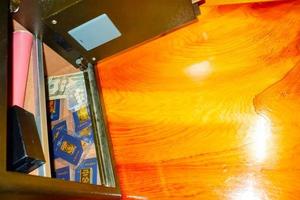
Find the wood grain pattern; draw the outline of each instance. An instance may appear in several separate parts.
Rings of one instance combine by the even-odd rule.
[[[125,199],[232,199],[236,200],[293,199],[300,199],[300,142],[298,113],[300,109],[300,1],[288,1],[279,3],[268,3],[222,6],[204,6],[198,22],[154,41],[100,63],[98,67],[116,159],[117,166]]]
[[[281,1],[286,2],[291,0],[205,0],[207,6],[208,5],[216,5],[233,4],[248,3],[252,3],[267,2],[277,2]]]

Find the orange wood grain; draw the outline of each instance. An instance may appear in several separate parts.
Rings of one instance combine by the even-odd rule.
[[[286,2],[291,0],[205,0],[207,6],[208,5],[216,5],[233,4],[248,3],[252,3],[267,2],[273,2],[284,1],[282,2],[286,1]]]
[[[278,199],[286,200],[300,199],[300,119],[298,115],[300,108],[300,1],[290,1],[281,3],[267,3],[224,6],[204,6],[198,22],[120,55],[100,63],[98,67],[115,155],[122,188],[125,199],[205,199],[261,200]]]

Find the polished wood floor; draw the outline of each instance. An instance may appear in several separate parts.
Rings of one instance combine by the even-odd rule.
[[[285,200],[300,199],[300,49],[300,1],[282,1],[284,2],[214,6],[204,6],[198,22],[101,63],[98,66],[116,161],[124,199],[198,199],[209,200],[214,199],[229,200]]]

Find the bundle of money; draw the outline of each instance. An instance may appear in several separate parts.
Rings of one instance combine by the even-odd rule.
[[[61,76],[57,76],[49,77],[48,80],[49,100],[64,99],[68,100],[67,101],[67,105],[69,110],[74,111],[76,111],[80,109],[83,105],[87,105],[88,104],[87,100],[87,96],[84,77],[82,72],[77,72],[79,73],[75,73]]]
[[[60,76],[56,76],[48,77],[48,92],[49,96],[48,105],[49,119],[51,126],[51,131],[50,135],[52,144],[52,157],[54,160],[54,169],[53,170],[56,178],[67,180],[93,184],[100,184],[100,177],[98,163],[96,156],[96,150],[94,140],[94,133],[85,84],[84,75],[81,71],[78,73],[68,74]]]

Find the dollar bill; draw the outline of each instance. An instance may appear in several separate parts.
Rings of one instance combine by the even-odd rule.
[[[82,106],[87,104],[87,97],[85,83],[83,72],[77,72],[79,73],[65,74],[67,75],[58,76],[54,76],[48,77],[48,82],[49,100],[63,99],[67,99],[68,109],[71,110],[75,111],[81,108]]]
[[[68,79],[69,78],[60,76],[61,77],[49,77],[48,79],[48,83],[49,99],[52,100],[61,99],[66,98],[66,87],[68,83]]]

